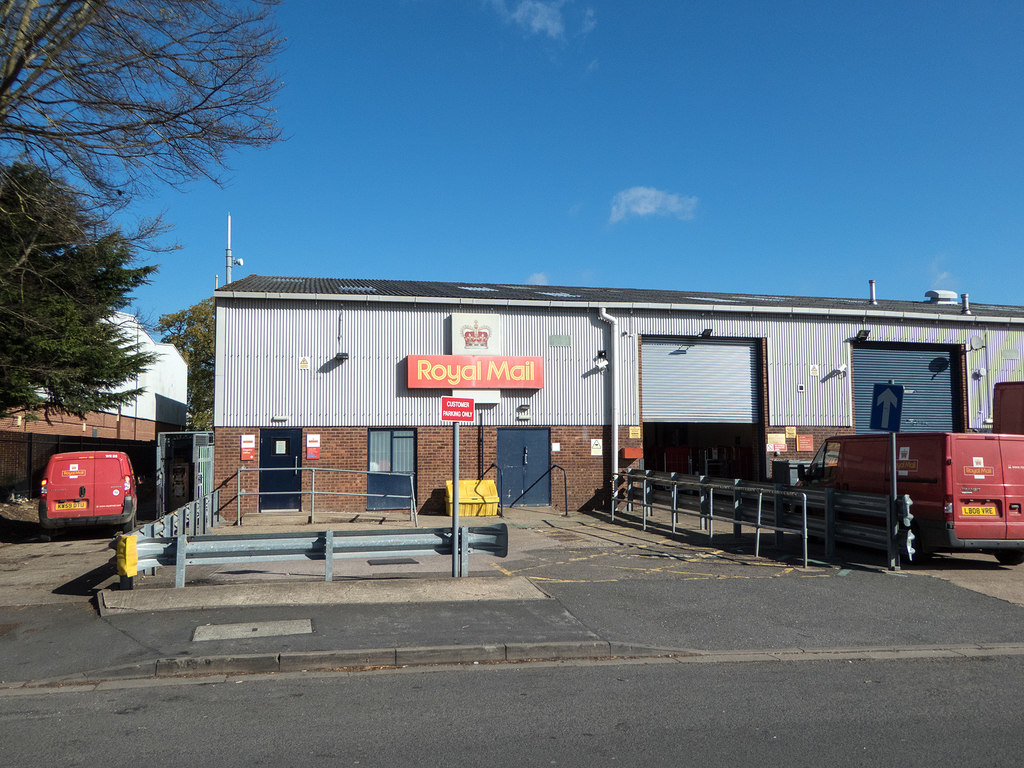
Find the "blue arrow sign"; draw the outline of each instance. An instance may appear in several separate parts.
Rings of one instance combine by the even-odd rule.
[[[905,388],[901,385],[887,384],[875,384],[873,390],[870,425],[870,429],[893,432],[900,432],[902,403]]]

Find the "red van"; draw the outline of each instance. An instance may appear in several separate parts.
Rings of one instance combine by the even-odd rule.
[[[1003,565],[1016,565],[1024,561],[1024,435],[951,433],[898,433],[897,438],[897,492],[911,496],[916,549],[923,555],[941,551],[988,551]],[[890,494],[891,451],[888,434],[828,437],[803,473],[802,485],[879,494]]]
[[[126,533],[136,526],[136,480],[130,460],[124,452],[94,452],[57,453],[50,457],[42,482],[39,506],[39,520],[44,529],[102,525],[117,525]]]

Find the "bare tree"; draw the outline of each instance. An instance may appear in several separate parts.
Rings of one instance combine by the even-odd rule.
[[[268,68],[283,42],[271,18],[278,0],[0,0],[0,158],[9,161],[19,157],[79,181],[101,201],[123,204],[157,180],[175,185],[201,177],[215,179],[225,167],[226,152],[237,147],[265,147],[281,138],[271,101],[281,85]]]

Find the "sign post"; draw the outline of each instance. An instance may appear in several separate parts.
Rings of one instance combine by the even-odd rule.
[[[899,556],[896,543],[897,459],[896,432],[900,431],[904,386],[895,384],[894,380],[889,380],[888,384],[875,384],[873,389],[870,428],[874,430],[888,431],[890,435],[890,511],[888,521],[888,553],[890,570],[899,569]]]
[[[460,533],[459,528],[459,429],[460,423],[465,421],[472,423],[475,419],[475,404],[473,398],[442,397],[441,406],[441,415],[442,421],[453,421],[453,472],[452,495],[452,577],[463,577],[462,569]]]

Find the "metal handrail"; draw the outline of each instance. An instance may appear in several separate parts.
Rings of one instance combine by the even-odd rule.
[[[414,473],[368,471],[313,467],[276,467],[272,468],[256,467],[237,467],[236,515],[236,526],[242,526],[241,496],[256,496],[256,497],[281,495],[288,496],[297,495],[301,496],[310,495],[311,499],[308,521],[312,525],[315,521],[315,504],[317,496],[356,496],[366,498],[408,498],[410,515],[413,525],[418,526],[417,508],[415,490]],[[316,472],[357,474],[366,476],[373,475],[403,476],[409,478],[410,487],[409,496],[399,496],[395,494],[380,494],[334,491],[316,491]],[[247,491],[242,489],[242,472],[272,472],[274,471],[309,471],[311,475],[311,490],[285,491]]]
[[[632,513],[634,504],[640,504],[644,529],[648,517],[655,509],[663,509],[671,513],[674,534],[677,514],[694,514],[701,517],[701,529],[713,534],[714,520],[732,522],[737,536],[744,524],[767,529],[760,515],[765,499],[769,499],[774,511],[778,537],[787,532],[800,532],[802,536],[824,540],[826,558],[834,555],[836,542],[890,551],[890,568],[896,533],[890,522],[891,499],[884,495],[788,486],[734,479],[672,473],[667,476],[642,470],[613,474],[611,482],[611,515],[612,521],[621,501],[627,513]],[[725,517],[714,509],[715,495],[732,497],[733,518]],[[678,508],[681,501],[695,497],[700,501],[700,513],[695,513]],[[897,500],[897,514],[906,514],[913,502],[908,495]],[[660,493],[663,499],[661,504],[655,499]],[[750,508],[756,496],[757,507]],[[669,500],[664,500],[665,493],[670,494]]]
[[[503,501],[502,497],[503,479],[501,469],[496,463],[491,463],[488,467],[482,474],[480,479],[483,479],[489,471],[493,468],[495,469],[498,480],[498,509],[500,517],[504,517],[503,510]]]
[[[656,478],[649,472],[630,471],[625,473],[613,473],[611,515],[613,522],[618,501],[618,478],[624,478],[626,513],[632,513],[634,503],[638,501],[641,509],[642,525],[646,531],[647,518],[656,508],[671,512],[673,535],[676,531],[677,516],[681,514],[699,518],[702,528],[707,527],[709,544],[713,542],[715,521],[733,524],[735,535],[739,533],[743,526],[755,527],[755,556],[759,556],[760,530],[774,531],[777,536],[788,533],[799,535],[802,542],[803,566],[807,568],[809,560],[808,545],[807,493],[781,490],[775,487],[751,488],[743,486],[739,480],[714,479],[703,476]],[[791,502],[799,502],[801,513],[799,525],[783,525],[780,504],[787,499]],[[715,493],[732,495],[731,514],[716,513]],[[668,486],[671,493],[670,505],[656,503],[652,498],[655,484]],[[757,493],[756,514],[752,520],[743,514],[743,496]],[[764,494],[771,495],[775,516],[772,523],[763,521]],[[680,501],[693,497],[698,503],[697,511],[680,507]],[[636,494],[637,480],[640,485],[640,495],[638,500]]]

